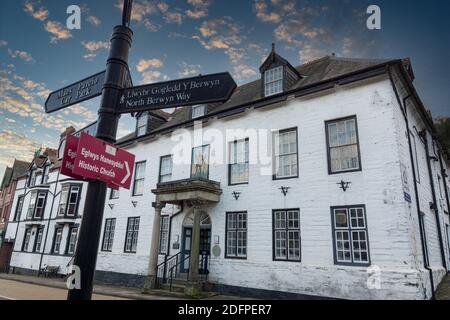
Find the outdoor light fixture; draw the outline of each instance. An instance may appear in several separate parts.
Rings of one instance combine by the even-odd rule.
[[[281,186],[280,190],[281,190],[284,196],[286,196],[290,188],[291,187],[287,187]]]
[[[345,193],[346,191],[349,187],[349,185],[352,183],[350,182],[346,182],[342,180],[336,184],[341,186],[340,187]]]
[[[136,207],[138,202],[136,201],[132,201],[133,206]]]
[[[241,192],[232,191],[234,192],[232,194],[237,201],[239,197],[241,193]]]
[[[108,204],[108,206],[109,206],[112,211],[114,207],[114,204]]]

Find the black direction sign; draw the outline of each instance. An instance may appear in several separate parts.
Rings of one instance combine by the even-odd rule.
[[[50,113],[70,106],[101,95],[103,86],[104,85],[106,70],[96,74],[59,90],[54,92],[50,94],[45,104],[45,109],[46,113]]]
[[[127,113],[184,106],[225,101],[229,99],[237,85],[229,73],[227,72],[189,78],[139,86],[123,90],[118,107],[117,112],[122,113]]]

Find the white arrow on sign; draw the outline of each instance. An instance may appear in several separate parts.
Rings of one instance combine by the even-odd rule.
[[[129,165],[127,161],[124,161],[124,162],[127,172],[126,176],[125,176],[121,182],[121,184],[125,184],[125,183],[130,176],[131,174],[129,167]]]

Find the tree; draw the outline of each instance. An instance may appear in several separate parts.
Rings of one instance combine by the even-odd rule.
[[[443,117],[435,120],[436,133],[440,139],[440,140],[443,144],[443,146],[447,151],[448,154],[450,154],[450,118],[448,117]]]

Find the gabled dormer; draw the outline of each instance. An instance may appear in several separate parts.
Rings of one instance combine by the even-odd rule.
[[[165,112],[159,111],[159,113],[153,112],[140,112],[136,114],[136,136],[139,137],[147,134],[158,127],[167,122],[166,115],[167,115]]]
[[[285,59],[276,53],[275,48],[275,44],[272,44],[272,51],[260,67],[261,77],[261,93],[262,97],[266,97],[282,93],[292,88],[302,77],[298,71]]]

